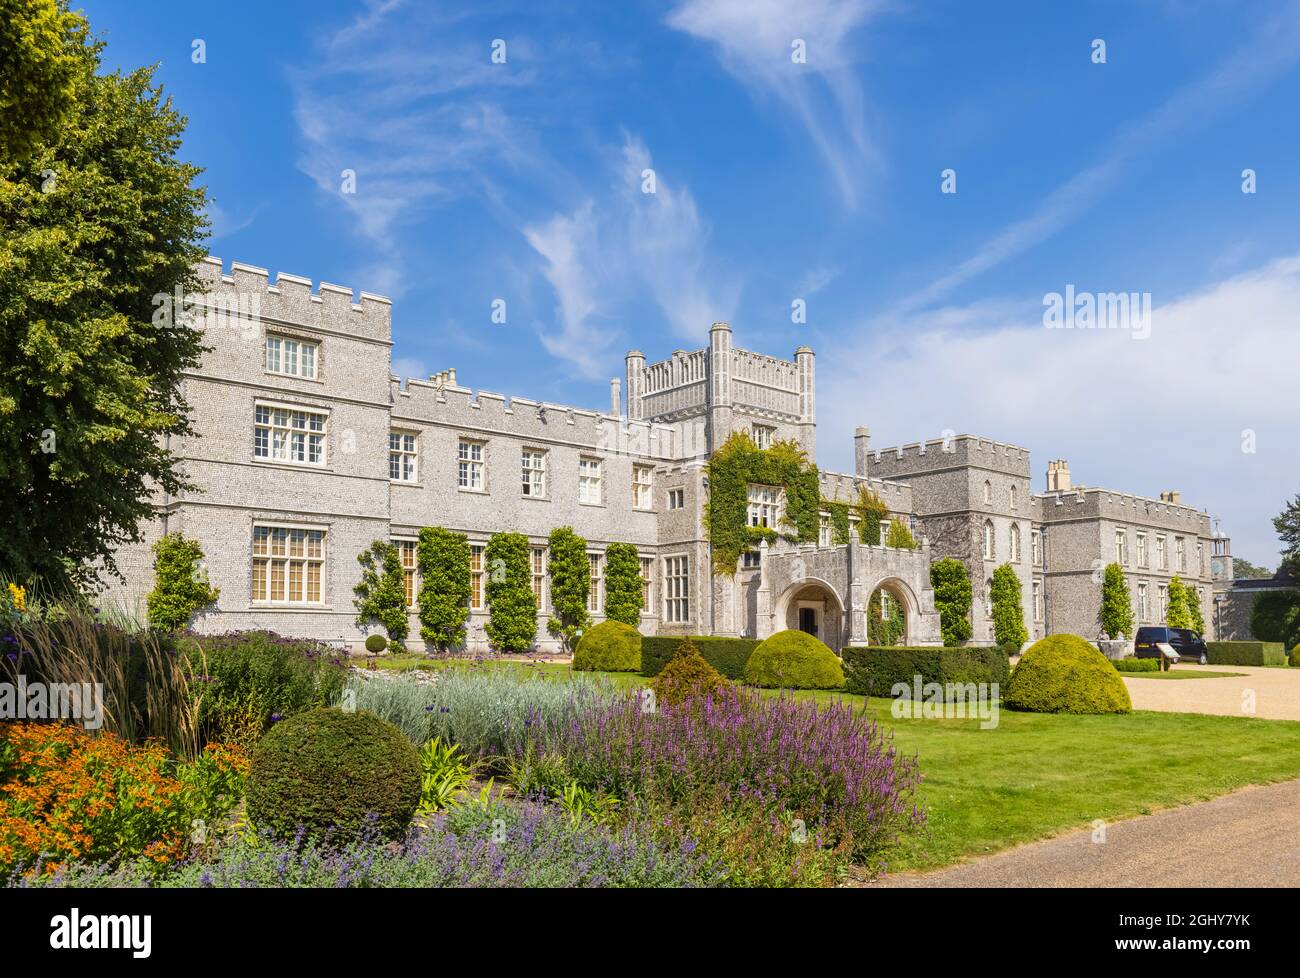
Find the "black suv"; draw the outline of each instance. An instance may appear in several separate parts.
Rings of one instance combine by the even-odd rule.
[[[1138,629],[1135,641],[1135,654],[1137,658],[1159,658],[1161,654],[1157,647],[1157,643],[1167,643],[1175,650],[1180,660],[1195,661],[1205,665],[1208,661],[1208,652],[1204,639],[1194,630],[1163,626],[1146,626]]]

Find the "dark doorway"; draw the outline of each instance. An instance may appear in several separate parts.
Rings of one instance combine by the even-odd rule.
[[[817,614],[815,608],[799,608],[799,629],[802,631],[814,636],[818,635],[817,618]]]

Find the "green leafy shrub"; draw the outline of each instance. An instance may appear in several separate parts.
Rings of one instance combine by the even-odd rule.
[[[857,499],[851,508],[859,517],[859,537],[861,543],[877,546],[881,544],[881,526],[889,511],[888,506],[876,492],[864,485],[860,487]]]
[[[500,531],[489,538],[484,554],[488,570],[485,591],[489,614],[486,630],[491,646],[497,651],[511,653],[527,652],[533,648],[537,626],[537,604],[531,581],[532,570],[529,540],[524,534]]]
[[[1103,577],[1101,605],[1099,611],[1099,622],[1102,630],[1106,635],[1117,637],[1122,634],[1129,638],[1133,637],[1135,624],[1130,590],[1122,568],[1118,563],[1110,563],[1105,568]]]
[[[369,831],[394,840],[403,837],[421,799],[421,761],[415,748],[399,729],[372,714],[323,707],[300,714],[277,724],[255,747],[247,794],[247,810],[254,825],[281,837],[291,837],[300,829],[312,837],[342,841],[356,838]]]
[[[367,652],[374,654],[384,653],[388,646],[388,641],[383,635],[373,634],[366,638],[364,645]]]
[[[1280,642],[1289,648],[1300,642],[1300,591],[1290,590],[1280,590],[1261,593],[1253,604],[1250,619],[1250,631],[1256,640],[1264,642]]]
[[[260,631],[184,638],[178,644],[193,689],[199,697],[199,726],[204,740],[252,746],[275,720],[333,703],[343,688],[348,669],[341,653],[327,645],[309,640],[286,639],[269,632]]]
[[[153,627],[166,631],[179,631],[185,629],[196,612],[216,602],[220,592],[209,585],[202,564],[204,553],[198,541],[188,539],[178,532],[162,536],[153,546],[155,579],[155,586],[146,599],[148,621]]]
[[[459,746],[445,741],[439,737],[434,737],[419,749],[421,768],[421,793],[417,812],[421,814],[432,814],[449,807],[465,794],[475,775],[478,765],[466,756]]]
[[[640,623],[642,607],[642,584],[639,552],[634,545],[626,543],[612,543],[607,546],[605,554],[605,613],[607,618],[637,628]]]
[[[918,675],[924,683],[980,683],[1005,685],[1009,675],[1009,658],[1003,649],[991,647],[904,647],[850,646],[842,651],[846,692],[888,698],[896,685],[902,684],[911,690]]]
[[[892,548],[912,550],[917,549],[918,544],[909,527],[900,519],[890,521],[889,529],[886,536],[885,545]]]
[[[691,699],[712,695],[716,697],[732,689],[731,683],[708,663],[701,655],[694,643],[689,638],[681,641],[674,656],[654,678],[651,684],[657,700],[666,704],[677,705]]]
[[[406,605],[403,568],[397,548],[389,541],[377,540],[357,556],[362,570],[361,579],[354,587],[354,604],[357,611],[356,624],[363,628],[376,621],[384,627],[391,643],[401,649],[409,630],[408,611]]]
[[[1166,612],[1166,622],[1169,627],[1188,629],[1194,627],[1188,601],[1188,590],[1179,576],[1175,575],[1170,581],[1168,588],[1168,598]]]
[[[944,645],[952,647],[970,639],[972,635],[971,611],[972,603],[972,585],[967,567],[962,561],[952,558],[945,558],[933,563],[931,567],[931,583],[934,590],[935,607],[939,614]]]
[[[1207,659],[1210,664],[1258,666],[1280,666],[1286,664],[1286,649],[1281,643],[1257,641],[1213,641],[1206,643],[1207,651]]]
[[[1125,658],[1118,660],[1109,660],[1116,670],[1120,672],[1137,673],[1158,672],[1160,668],[1160,662],[1156,659]]]
[[[871,645],[886,646],[894,646],[905,637],[907,627],[906,612],[900,601],[884,587],[876,589],[869,598],[866,617],[867,621],[868,641]]]
[[[579,671],[618,672],[639,672],[641,668],[641,650],[642,636],[635,628],[620,621],[608,620],[589,629],[579,641],[574,654],[573,669]]]
[[[1106,657],[1081,637],[1065,634],[1042,638],[1025,651],[1011,675],[1002,698],[1003,705],[1010,709],[1042,713],[1100,714],[1129,713],[1132,709],[1130,697],[1122,679]]]
[[[1293,667],[1300,666],[1300,643],[1297,643],[1295,647],[1293,647],[1290,653],[1289,664]]]
[[[417,548],[417,562],[421,580],[418,602],[421,637],[444,653],[465,644],[471,592],[470,546],[465,535],[435,527],[426,527],[420,530]]]
[[[995,569],[992,579],[992,605],[995,642],[1012,654],[1018,653],[1029,638],[1025,625],[1021,599],[1021,583],[1012,565],[1006,562]]]
[[[705,660],[728,680],[743,681],[745,666],[750,656],[759,643],[756,639],[732,637],[690,636],[689,640],[695,645]],[[672,658],[683,641],[684,636],[644,636],[641,645],[641,674],[649,679],[655,677]]]
[[[590,616],[587,609],[590,589],[590,564],[585,539],[574,532],[571,527],[558,527],[551,532],[548,543],[548,572],[550,583],[552,615],[547,624],[548,632],[560,639],[565,652],[571,652],[578,638],[590,624]]]
[[[774,634],[760,643],[754,650],[745,667],[744,676],[746,683],[765,688],[808,689],[838,689],[843,687],[845,679],[839,660],[831,649],[814,636],[798,630],[785,630]]]

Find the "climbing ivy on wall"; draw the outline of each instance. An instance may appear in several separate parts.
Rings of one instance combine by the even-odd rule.
[[[741,555],[767,539],[770,543],[780,537],[801,542],[816,542],[819,530],[821,502],[817,467],[809,462],[806,454],[794,441],[776,441],[768,450],[759,449],[746,432],[735,432],[713,453],[708,464],[709,496],[705,506],[704,521],[712,545],[715,570],[720,574],[733,575]],[[785,491],[784,516],[781,527],[748,527],[748,487],[752,484],[780,487]]]
[[[859,517],[859,534],[861,542],[874,546],[881,544],[881,526],[884,519],[888,514],[888,506],[875,491],[865,486],[860,486],[857,499],[852,508]]]
[[[843,545],[849,542],[851,532],[850,515],[850,507],[848,503],[831,500],[823,500],[821,505],[829,514],[830,524],[832,532],[832,542],[836,545]]]

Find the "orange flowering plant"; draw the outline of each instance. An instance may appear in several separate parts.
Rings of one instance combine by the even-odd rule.
[[[240,748],[212,744],[192,763],[175,762],[157,740],[135,747],[110,732],[94,736],[79,727],[58,724],[0,723],[0,878],[41,861],[41,872],[53,872],[62,863],[116,864],[142,858],[162,867],[183,859],[222,828],[241,796],[251,762]]]

